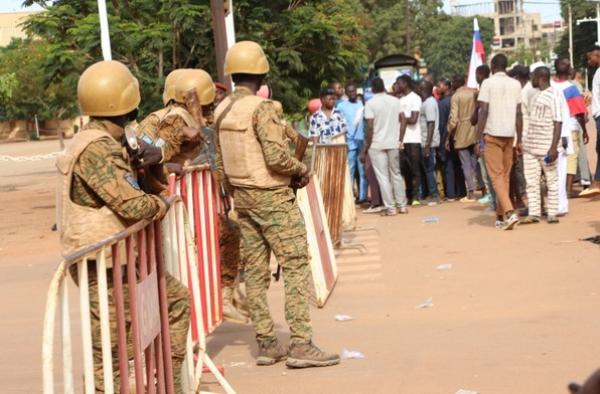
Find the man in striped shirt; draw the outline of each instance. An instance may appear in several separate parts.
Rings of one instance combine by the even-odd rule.
[[[529,216],[521,221],[521,224],[539,223],[541,215],[541,201],[540,178],[541,170],[545,174],[548,193],[548,223],[558,223],[559,182],[557,162],[558,156],[558,145],[561,138],[562,123],[561,92],[550,86],[550,70],[546,67],[539,67],[534,72],[532,80],[533,87],[541,91],[533,97],[528,105],[529,112],[528,116],[529,122],[528,131],[524,138],[524,168],[529,206]]]

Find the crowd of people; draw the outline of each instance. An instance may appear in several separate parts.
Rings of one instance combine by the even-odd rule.
[[[553,65],[553,70],[541,61],[530,66],[516,65],[509,69],[506,55],[496,54],[489,65],[482,65],[475,70],[478,89],[467,87],[465,77],[459,76],[435,82],[430,74],[417,81],[407,75],[400,75],[388,91],[382,78],[371,80],[371,96],[366,101],[355,82],[350,82],[344,87],[336,81],[320,93],[320,107],[311,106],[307,132],[316,142],[326,144],[339,141],[338,136],[343,135],[348,146],[348,165],[356,192],[356,203],[364,206],[363,213],[390,216],[408,213],[408,207],[433,206],[446,202],[477,203],[488,206],[487,211],[496,213],[495,228],[511,230],[517,224],[537,224],[545,215],[548,223],[556,223],[569,212],[569,198],[592,197],[600,195],[600,164],[593,175],[590,169],[585,147],[589,140],[586,124],[591,114],[600,130],[600,73],[594,76],[592,93],[583,89],[582,76],[575,71],[567,58],[558,58]],[[600,47],[594,47],[587,53],[590,67],[600,67]],[[596,141],[596,151],[600,156],[600,142]],[[575,191],[575,183],[583,190]]]

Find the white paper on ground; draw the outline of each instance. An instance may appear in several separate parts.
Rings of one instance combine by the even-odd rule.
[[[424,302],[416,306],[417,309],[424,309],[428,308],[433,307],[433,300],[431,296],[429,299],[428,299]]]
[[[354,320],[352,316],[346,315],[341,314],[339,315],[335,315],[334,318],[337,321],[341,322]]]
[[[344,349],[340,355],[341,359],[364,359],[365,357],[363,353],[356,351],[351,351]]]

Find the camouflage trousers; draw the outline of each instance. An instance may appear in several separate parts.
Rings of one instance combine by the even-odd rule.
[[[242,237],[241,248],[245,271],[245,284],[252,323],[256,333],[256,338],[259,343],[267,343],[276,339],[273,322],[267,300],[267,292],[271,279],[271,274],[269,266],[272,251],[282,267],[285,292],[285,316],[290,329],[290,342],[295,343],[308,343],[312,337],[312,330],[309,313],[308,294],[308,282],[310,271],[306,233],[302,215],[294,199],[276,204],[262,203],[260,207],[246,208],[237,208]]]
[[[166,277],[168,311],[175,394],[183,393],[182,384],[182,364],[186,355],[186,345],[190,316],[190,302],[188,289],[167,272]],[[95,381],[96,385],[96,393],[104,393],[104,379],[102,363],[102,352],[100,318],[98,295],[98,285],[95,270],[95,265],[92,261],[89,268],[89,280],[90,308]],[[112,353],[113,377],[115,392],[119,392],[120,380],[116,310],[114,300],[112,277],[112,269],[107,269],[107,280]],[[129,291],[128,286],[125,282],[123,287],[127,338],[127,345],[128,359],[132,361],[133,355],[131,324],[131,318],[129,306]],[[72,270],[71,273],[76,277],[76,270]]]
[[[222,287],[234,288],[241,267],[240,260],[240,249],[241,233],[239,224],[233,218],[228,218],[224,215],[220,215],[219,218],[220,222],[219,231],[220,231],[219,238],[221,265],[221,279]]]

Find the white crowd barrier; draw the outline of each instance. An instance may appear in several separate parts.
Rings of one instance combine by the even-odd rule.
[[[318,176],[312,175],[309,184],[304,188],[297,190],[297,201],[304,218],[307,234],[310,257],[310,263],[316,303],[318,307],[323,307],[334,288],[338,275],[337,265],[331,235],[329,229],[322,196],[320,190]]]
[[[43,362],[43,393],[52,394],[58,388],[68,394],[77,392],[94,393],[97,383],[94,371],[101,367],[95,364],[93,343],[101,344],[101,361],[105,393],[114,394],[113,371],[119,369],[121,393],[130,393],[130,357],[132,361],[132,379],[137,393],[174,393],[167,296],[166,270],[188,287],[192,298],[191,307],[193,312],[186,344],[187,350],[183,371],[184,392],[195,393],[199,391],[203,368],[210,370],[227,394],[236,393],[205,352],[205,337],[207,332],[201,307],[204,289],[201,285],[197,244],[187,221],[187,213],[181,199],[172,196],[170,210],[162,223],[142,221],[103,241],[85,247],[66,257],[53,276],[48,294],[45,313],[42,350]],[[73,266],[77,266],[78,302],[79,310],[78,327],[74,330],[72,301],[70,297],[68,273]],[[100,328],[100,338],[94,337],[90,313],[93,304],[96,316],[95,326]],[[110,339],[116,326],[117,346],[114,355]],[[77,346],[73,333],[80,331],[80,342]],[[90,275],[95,276],[93,292],[89,285]],[[55,334],[56,320],[60,321],[60,335]],[[55,348],[55,336],[60,337],[60,345]],[[117,354],[118,364],[113,366],[113,357]],[[78,386],[83,374],[83,388]],[[108,302],[111,291],[112,301]],[[73,362],[82,359],[82,363]]]

